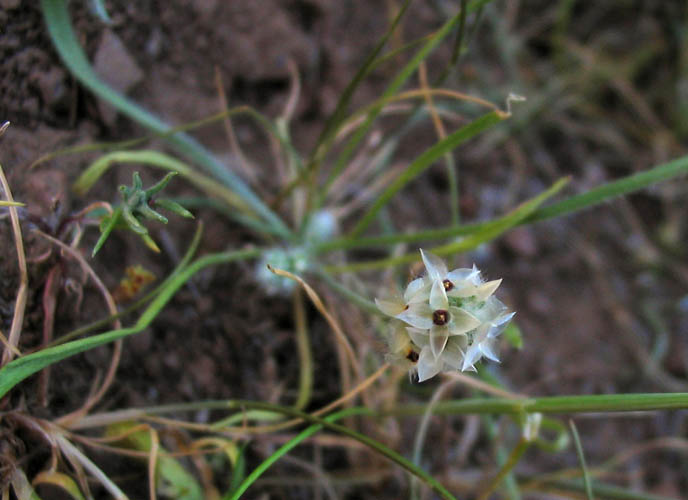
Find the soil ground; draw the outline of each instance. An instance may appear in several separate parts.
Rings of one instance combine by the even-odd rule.
[[[468,50],[447,86],[501,103],[510,90],[530,98],[508,125],[457,150],[463,221],[483,220],[501,214],[563,176],[573,176],[567,193],[574,193],[687,153],[688,128],[677,102],[685,102],[686,42],[676,31],[688,21],[683,2],[628,2],[613,6],[576,5],[562,34],[557,9],[546,1],[495,2],[472,27]],[[676,180],[582,214],[513,230],[492,244],[457,259],[456,264],[476,263],[490,277],[504,278],[499,297],[515,310],[526,344],[520,352],[505,347],[497,375],[511,390],[536,395],[683,391],[688,387],[688,276],[685,180]],[[268,116],[278,116],[290,96],[290,64],[299,71],[301,88],[291,129],[296,148],[304,152],[312,145],[341,92],[387,26],[396,2],[278,1],[227,2],[174,0],[170,2],[106,3],[113,23],[106,27],[77,1],[72,6],[76,29],[100,76],[172,124],[186,123],[221,110],[214,74],[221,74],[230,105],[248,104]],[[0,159],[16,199],[27,203],[22,213],[30,286],[21,347],[24,351],[40,346],[45,319],[43,297],[51,269],[61,273],[54,329],[58,336],[107,313],[100,295],[72,260],[61,258],[32,228],[53,232],[67,215],[98,199],[115,201],[114,185],[130,183],[133,168],[116,168],[83,200],[72,193],[70,186],[95,154],[62,156],[31,170],[26,167],[43,154],[77,144],[128,139],[146,133],[79,86],[53,51],[38,5],[3,0],[0,12],[0,120],[13,122],[0,145]],[[254,263],[208,269],[181,290],[149,329],[127,340],[115,382],[98,410],[229,398],[293,401],[299,370],[294,345],[291,301],[265,293],[254,278]],[[578,419],[588,465],[596,466],[630,447],[686,434],[686,411]],[[3,402],[4,409],[19,408],[49,419],[78,408],[110,357],[110,346],[62,362],[52,368],[47,400],[42,400],[39,377],[31,378]],[[107,288],[114,289],[128,266],[141,264],[161,279],[173,269],[186,247],[195,223],[178,220],[154,232],[164,252],[152,255],[137,238],[116,234],[92,263]],[[685,456],[665,447],[631,457],[609,481],[678,499],[688,491]],[[476,441],[458,467],[450,450],[472,423],[458,419],[432,421],[431,438],[445,444],[429,451],[425,465],[449,484],[461,484],[489,471],[494,459]],[[392,206],[397,228],[435,227],[447,224],[448,192],[444,166],[438,165],[399,196]],[[358,470],[360,479],[339,490],[345,498],[396,498],[404,494],[405,478],[367,456],[378,477],[368,478],[346,453],[329,450],[319,459],[325,472]],[[316,375],[313,409],[336,399],[339,389],[336,355],[325,323],[314,310],[309,310]],[[250,498],[310,498],[316,495],[309,473],[296,460],[277,465]],[[9,221],[0,221],[0,330],[8,333],[19,279]],[[199,253],[243,247],[257,241],[253,234],[206,208],[194,213],[206,226]],[[234,126],[243,149],[256,167],[257,186],[274,193],[274,166],[262,133],[247,120],[237,119]],[[423,35],[442,23],[444,2],[415,2],[402,29],[404,41]],[[145,498],[145,469],[94,454],[134,498]],[[532,450],[517,471],[527,475],[578,465],[575,452],[554,455]],[[221,123],[194,131],[195,136],[231,165],[237,164]],[[355,94],[354,107],[377,98],[397,65],[382,66]],[[397,161],[410,161],[434,140],[432,126],[427,122],[401,147]],[[247,466],[254,466],[270,450],[271,442],[255,440]],[[355,336],[372,351],[383,351],[371,329]],[[418,401],[428,400],[437,382],[416,387]],[[46,456],[28,452],[29,470],[41,468]],[[403,440],[415,432],[410,422],[393,445],[408,452]],[[170,190],[183,196],[194,191],[175,179]],[[92,248],[98,232],[88,229],[81,248]],[[443,46],[429,62],[445,62],[450,50]],[[352,309],[328,293],[345,318]],[[358,313],[350,313],[349,328],[367,320]],[[380,132],[394,125],[382,119]],[[293,456],[313,460],[307,451]]]

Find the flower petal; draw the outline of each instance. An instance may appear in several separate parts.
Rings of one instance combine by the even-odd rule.
[[[409,337],[413,343],[417,346],[421,348],[426,346],[429,344],[430,334],[429,330],[423,330],[416,328],[411,327],[407,327],[406,329]]]
[[[494,293],[501,283],[502,279],[491,281],[481,284],[476,287],[475,292],[476,298],[480,301],[484,301]]]
[[[480,349],[485,357],[495,362],[500,362],[496,352],[496,341],[492,339],[488,339],[480,343]]]
[[[464,353],[461,349],[456,342],[451,341],[447,343],[442,354],[442,359],[445,364],[456,370],[460,370],[462,367],[464,357]]]
[[[470,281],[472,285],[472,279],[476,276],[480,274],[476,267],[471,268],[459,268],[451,271],[447,273],[446,278],[450,280],[455,286],[459,284],[463,281]]]
[[[433,326],[432,317],[432,310],[427,303],[415,303],[413,304],[409,304],[408,308],[395,316],[397,318],[405,322],[411,326],[422,329],[429,329]]]
[[[429,347],[426,347],[421,350],[416,368],[418,375],[418,381],[421,382],[433,377],[438,374],[441,368],[441,362],[438,362],[434,357]]]
[[[421,248],[420,252],[425,266],[427,270],[428,274],[432,280],[437,280],[442,281],[447,274],[448,270],[445,263],[438,257],[428,252],[424,252]]]
[[[430,293],[429,300],[430,307],[434,310],[447,310],[449,305],[447,295],[442,281],[434,280],[432,286]]]
[[[417,278],[409,283],[404,293],[404,302],[407,304],[415,302],[421,302],[427,300],[430,288],[430,282],[426,282],[425,278]]]
[[[474,343],[466,352],[461,370],[463,371],[470,370],[473,366],[481,357],[481,352],[477,344]]]
[[[442,353],[447,343],[449,335],[448,334],[448,329],[444,327],[433,326],[430,332],[430,345],[432,352],[436,359],[438,359]]]
[[[375,298],[375,302],[379,310],[385,314],[394,317],[401,313],[405,310],[406,305],[399,300],[390,299],[384,300]]]
[[[449,311],[451,318],[449,325],[449,335],[461,335],[480,326],[481,322],[479,319],[462,309],[455,307],[451,307]]]
[[[389,348],[392,353],[398,353],[406,350],[410,343],[410,338],[408,333],[402,328],[397,327],[393,329],[389,336]]]

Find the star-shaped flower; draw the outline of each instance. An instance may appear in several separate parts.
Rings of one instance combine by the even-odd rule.
[[[463,298],[474,297],[478,301],[484,301],[494,293],[501,283],[501,279],[487,282],[483,282],[480,275],[480,272],[474,264],[473,269],[461,268],[449,272],[445,263],[437,256],[421,249],[420,252],[427,271],[427,278],[433,282],[440,282],[444,288],[449,297]]]
[[[484,356],[492,361],[499,362],[497,351],[497,338],[503,331],[506,327],[508,323],[515,314],[515,312],[508,312],[507,307],[495,297],[490,297],[481,309],[480,313],[482,324],[478,327],[473,335],[472,342],[466,352],[461,369],[462,371],[471,370],[475,370],[474,364]]]
[[[411,327],[406,328],[410,338],[414,344],[421,348],[415,368],[418,375],[418,381],[421,382],[433,377],[441,371],[448,370],[460,370],[462,365],[465,350],[467,342],[467,337],[462,335],[450,337],[440,355],[436,357],[429,342],[431,338],[426,331]]]

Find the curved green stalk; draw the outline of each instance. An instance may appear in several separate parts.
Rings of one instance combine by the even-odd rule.
[[[66,0],[41,0],[41,6],[46,24],[53,43],[64,63],[75,77],[88,89],[127,116],[157,133],[165,133],[169,131],[169,125],[141,107],[133,101],[109,87],[95,73],[75,35],[70,18]],[[169,142],[178,150],[200,165],[234,191],[238,196],[270,225],[287,237],[291,234],[284,222],[273,212],[263,202],[240,178],[230,171],[199,143],[188,135],[180,133],[169,137]]]
[[[42,348],[46,348],[65,343],[67,341],[108,325],[116,319],[124,317],[136,310],[140,308],[155,297],[162,289],[166,288],[176,275],[188,265],[196,251],[200,241],[203,229],[203,224],[201,221],[197,226],[192,240],[183,257],[171,273],[159,284],[130,306],[117,313],[95,321],[71,331],[68,333],[59,337]]]
[[[299,418],[314,425],[307,430],[314,428],[313,433],[323,428],[343,434],[364,444],[380,454],[386,457],[422,480],[433,490],[443,498],[450,500],[456,500],[454,496],[432,476],[387,446],[365,435],[347,427],[334,423],[333,420],[349,415],[370,415],[374,412],[366,408],[354,408],[334,414],[324,418],[320,418],[294,409],[260,402],[251,402],[250,406],[242,404],[248,402],[244,402],[235,408],[248,407],[266,410],[272,410],[292,417]],[[304,440],[309,434],[304,436],[305,431],[291,440]],[[286,443],[282,448],[290,444]],[[239,498],[235,495],[231,498]]]
[[[16,385],[29,376],[48,366],[74,355],[114,341],[130,335],[138,333],[144,329],[151,323],[180,287],[184,285],[195,273],[208,266],[256,257],[260,255],[261,249],[251,249],[239,251],[218,253],[199,258],[174,276],[165,288],[161,290],[132,327],[118,329],[83,339],[72,341],[36,352],[16,359],[0,369],[0,399]]]

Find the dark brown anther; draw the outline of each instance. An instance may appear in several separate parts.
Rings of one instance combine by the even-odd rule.
[[[445,291],[446,293],[454,288],[454,285],[450,280],[446,279],[442,281]]]
[[[407,359],[413,363],[415,363],[417,362],[419,358],[419,354],[413,350],[410,350],[406,356],[406,360]]]
[[[433,323],[438,326],[443,326],[449,322],[449,312],[446,310],[435,310],[433,313]]]

